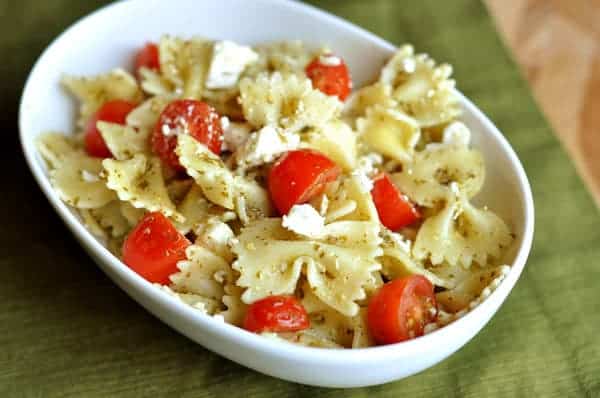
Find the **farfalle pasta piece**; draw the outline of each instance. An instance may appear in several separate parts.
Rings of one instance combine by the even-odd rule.
[[[139,102],[142,98],[142,93],[134,76],[122,69],[114,69],[111,72],[93,77],[79,77],[67,76],[63,78],[63,83],[75,97],[81,101],[80,112],[80,116],[78,122],[78,127],[84,127],[91,115],[95,112],[106,102],[110,100],[125,100],[133,102]]]
[[[306,269],[307,279],[314,292],[322,301],[343,314],[353,316],[358,312],[358,305],[354,302],[365,297],[363,286],[372,279],[372,272],[380,267],[374,259],[379,253],[379,224],[364,222],[352,222],[334,223],[327,225],[321,240],[298,240],[297,236],[281,226],[281,218],[272,218],[257,221],[244,228],[232,250],[238,257],[232,267],[241,273],[237,285],[247,288],[242,297],[243,302],[250,303],[270,295],[294,293],[302,269]]]
[[[269,195],[266,189],[254,181],[236,175],[235,180],[235,189],[236,193],[235,204],[235,210],[240,221],[245,225],[255,220],[268,217],[273,213],[273,209]]]
[[[230,242],[235,235],[228,225],[217,218],[213,217],[208,219],[201,230],[197,230],[198,237],[195,243],[186,250],[187,259],[178,263],[179,272],[171,276],[172,288],[178,292],[191,292],[214,300],[219,303],[212,313],[229,323],[241,325],[245,312],[246,304],[241,301],[242,288],[235,285],[237,275],[230,265],[233,257],[230,247]]]
[[[386,109],[394,108],[397,107],[397,102],[391,98],[392,90],[391,85],[378,82],[377,83],[364,87],[352,93],[345,103],[343,112],[345,117],[354,118],[365,116],[368,109],[374,106],[378,105]]]
[[[177,208],[177,211],[183,216],[184,220],[175,224],[176,228],[183,234],[186,234],[193,230],[199,226],[204,224],[209,214],[210,204],[202,192],[200,186],[194,184],[185,196],[184,198]]]
[[[255,49],[259,55],[258,61],[249,67],[245,73],[249,76],[255,76],[261,73],[277,71],[283,74],[293,74],[304,75],[304,70],[308,64],[316,54],[308,50],[301,41],[284,41],[258,45]]]
[[[426,219],[418,231],[412,253],[415,258],[422,260],[429,259],[431,263],[435,265],[445,262],[453,266],[459,264],[465,267],[469,267],[471,263],[486,264],[489,258],[498,259],[504,250],[513,240],[508,227],[503,220],[488,209],[477,209],[469,201],[465,195],[460,193],[456,187],[453,191],[457,193],[449,196],[446,203],[440,212]]]
[[[310,328],[292,335],[284,336],[288,340],[306,345],[318,347],[338,348],[351,347],[353,339],[354,330],[353,317],[345,316],[324,303],[314,292],[310,285],[307,281],[303,281],[299,288],[299,294],[301,298],[301,304],[307,311],[310,321]]]
[[[69,205],[82,209],[88,209],[99,208],[116,199],[116,194],[106,187],[105,182],[101,179],[100,175],[102,171],[102,159],[90,157],[80,152],[74,152],[63,157],[58,164],[56,168],[50,171],[50,179],[60,198]]]
[[[443,310],[447,312],[454,313],[464,310],[468,310],[470,305],[481,296],[487,297],[502,279],[510,268],[507,266],[497,266],[473,267],[469,271],[457,269],[457,267],[446,266],[438,272],[453,276],[453,286],[436,294],[436,300]]]
[[[59,167],[64,158],[81,149],[74,138],[60,133],[48,132],[39,136],[36,141],[36,145],[40,154],[46,163],[51,168],[55,168]]]
[[[223,284],[224,278],[233,278],[231,267],[228,262],[207,248],[199,245],[191,245],[186,250],[187,259],[178,263],[179,272],[170,276],[171,282],[171,288],[177,292],[190,293],[197,294],[221,302],[224,292]]]
[[[233,325],[242,326],[246,311],[247,305],[240,299],[243,292],[242,288],[232,283],[225,285],[224,290],[225,294],[223,295],[222,302],[226,308],[218,313],[218,315],[222,316],[225,322],[233,324]]]
[[[174,97],[166,95],[157,95],[148,99],[135,108],[127,115],[126,120],[127,125],[140,130],[151,132],[155,127],[163,110],[174,98]]]
[[[129,231],[131,227],[128,219],[124,217],[121,209],[121,205],[119,201],[113,201],[99,208],[89,210],[90,214],[104,230],[109,232],[110,236],[115,237],[120,237],[125,235]]]
[[[351,171],[356,165],[357,151],[358,153],[357,142],[357,135],[346,123],[336,120],[327,123],[305,134],[303,146],[322,152],[346,171]]]
[[[207,199],[214,203],[229,209],[235,209],[234,199],[235,195],[234,176],[230,170],[226,167],[221,158],[213,153],[205,146],[189,135],[182,134],[178,136],[178,144],[176,150],[180,163],[201,188]]]
[[[218,311],[220,306],[219,301],[214,299],[205,297],[201,295],[190,293],[183,293],[174,291],[171,287],[165,285],[155,284],[155,286],[172,297],[176,298],[186,304],[198,310],[203,313],[210,314],[214,314]]]
[[[132,205],[128,202],[120,201],[120,210],[122,215],[128,222],[131,228],[132,227],[136,226],[146,213],[146,210],[142,208],[137,208]]]
[[[137,129],[119,124],[109,123],[98,120],[97,127],[101,135],[114,158],[118,160],[125,160],[130,158],[139,153],[146,154],[150,154],[150,147],[149,136],[150,130],[141,129]]]
[[[228,224],[224,222],[216,216],[210,216],[203,225],[195,230],[197,238],[195,243],[207,248],[220,257],[229,263],[233,262],[234,256],[231,247],[231,243],[235,236],[234,232]],[[233,283],[233,278],[228,274],[229,278],[224,278]]]
[[[419,125],[416,120],[404,113],[396,109],[387,108],[377,105],[368,109],[364,118],[359,118],[356,123],[358,131],[361,135],[365,143],[372,149],[401,162],[409,162],[412,158],[415,148],[420,136],[420,130]]]
[[[240,98],[244,115],[248,122],[258,129],[266,125],[279,126],[290,132],[296,132],[308,127],[318,127],[337,117],[341,113],[342,104],[337,98],[326,95],[312,87],[310,80],[305,77],[293,75],[283,75],[279,73],[261,74],[255,79],[245,78],[240,81]]]
[[[430,150],[426,150],[416,153],[413,162],[405,166],[401,172],[392,174],[392,180],[404,194],[408,195],[410,199],[424,206],[432,207],[452,194],[451,187],[453,182],[467,198],[471,198],[479,192],[485,179],[485,167],[482,155],[479,151],[462,146],[444,145]]]
[[[422,264],[411,257],[411,243],[403,238],[400,234],[384,229],[381,234],[383,239],[382,249],[384,254],[378,259],[382,265],[382,272],[388,280],[413,275],[421,275],[426,277],[434,286],[451,287],[451,282],[435,273],[430,271]]]
[[[409,45],[401,47],[381,71],[379,82],[392,87],[392,97],[403,110],[419,122],[420,126],[425,127],[446,123],[460,115],[461,110],[457,95],[454,90],[455,82],[450,77],[452,73],[452,67],[447,64],[436,66],[435,61],[425,54],[419,54],[415,55],[413,47]]]
[[[144,68],[140,71],[142,78],[142,88],[147,92],[154,95],[174,95],[179,97],[199,100],[202,96],[206,79],[211,62],[213,43],[200,38],[193,38],[189,40],[185,40],[166,35],[159,40],[159,50],[160,72],[152,71]]]
[[[162,174],[161,163],[159,159],[155,157],[147,157],[142,154],[136,154],[133,158],[126,160],[105,159],[102,163],[104,170],[103,174],[106,179],[106,186],[117,193],[120,200],[129,202],[136,208],[142,208],[152,212],[156,211],[160,211],[167,216],[179,221],[184,219],[176,210],[175,206],[169,198]]]
[[[363,185],[362,178],[357,175],[345,176],[327,185],[324,194],[319,200],[322,206],[325,199],[325,204],[323,214],[328,224],[334,221],[344,220],[363,221],[379,222],[378,214],[370,193],[370,188]]]

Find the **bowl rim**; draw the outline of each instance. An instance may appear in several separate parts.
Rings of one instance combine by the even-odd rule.
[[[195,327],[204,328],[207,332],[225,334],[227,338],[254,350],[267,352],[276,357],[308,358],[321,363],[333,364],[342,361],[353,361],[364,360],[367,354],[369,361],[381,361],[402,355],[407,356],[423,352],[424,346],[443,341],[452,334],[458,332],[462,325],[491,311],[490,319],[514,287],[525,265],[532,246],[534,227],[534,207],[531,187],[524,169],[515,152],[504,136],[486,115],[466,97],[456,89],[461,105],[483,125],[482,134],[490,135],[508,158],[518,178],[518,189],[524,203],[524,231],[516,256],[505,279],[481,304],[467,312],[464,316],[429,334],[408,341],[387,345],[343,350],[309,347],[268,339],[217,319],[210,315],[202,313],[177,299],[166,294],[130,269],[97,240],[91,234],[56,194],[38,156],[34,141],[35,133],[27,134],[25,130],[27,114],[24,104],[28,96],[32,95],[32,80],[46,60],[54,47],[71,36],[73,32],[93,19],[140,0],[128,0],[108,4],[77,20],[51,42],[37,59],[27,78],[21,97],[19,111],[19,138],[26,161],[37,183],[56,212],[83,246],[93,253],[96,261],[100,261],[136,290],[142,292],[155,303],[160,302],[166,309],[192,322]],[[378,46],[390,52],[396,51],[396,46],[368,31],[341,18],[310,5],[290,0],[254,0],[265,4],[292,7],[310,17],[321,20],[364,37]],[[496,309],[490,309],[492,298],[504,295]]]

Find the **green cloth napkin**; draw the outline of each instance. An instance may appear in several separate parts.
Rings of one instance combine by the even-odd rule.
[[[600,216],[574,169],[534,102],[529,90],[501,42],[483,5],[479,1],[311,0],[313,4],[346,18],[397,44],[409,42],[439,60],[453,63],[459,88],[489,115],[506,135],[521,158],[533,186],[536,208],[536,237],[530,260],[514,291],[487,327],[458,353],[422,374],[382,386],[344,391],[307,387],[264,376],[215,355],[162,324],[112,284],[76,243],[35,185],[17,146],[17,107],[24,80],[38,55],[51,40],[76,19],[102,5],[107,1],[53,0],[0,1],[0,35],[2,91],[0,117],[9,149],[2,154],[3,174],[0,238],[0,397],[188,396],[193,397],[231,396],[262,397],[343,397],[518,396],[600,396],[600,288]]]

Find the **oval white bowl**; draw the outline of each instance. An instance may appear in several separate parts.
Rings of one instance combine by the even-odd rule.
[[[76,108],[71,98],[60,88],[59,81],[63,74],[92,75],[132,64],[132,54],[146,41],[159,39],[162,34],[189,36],[197,35],[218,39],[228,39],[251,44],[273,40],[298,39],[314,45],[327,44],[348,62],[357,88],[373,80],[386,59],[394,52],[394,46],[366,31],[327,13],[296,2],[276,0],[165,1],[159,0],[130,0],[110,5],[82,19],[62,34],[47,48],[34,67],[24,89],[20,110],[20,138],[26,159],[35,178],[51,204],[84,248],[111,279],[139,303],[163,321],[191,339],[229,359],[268,375],[305,384],[332,387],[354,387],[380,384],[406,377],[436,364],[460,348],[481,330],[502,304],[521,274],[531,247],[534,215],[531,190],[521,163],[504,137],[481,111],[461,95],[464,112],[463,120],[473,130],[473,145],[483,152],[487,166],[487,177],[484,189],[477,199],[496,211],[509,222],[517,237],[514,249],[505,261],[513,266],[503,283],[480,305],[459,320],[426,336],[399,344],[355,350],[333,350],[302,347],[270,340],[216,320],[193,309],[163,293],[125,266],[85,229],[74,212],[60,200],[48,180],[45,168],[35,149],[35,138],[45,130],[72,132]]]

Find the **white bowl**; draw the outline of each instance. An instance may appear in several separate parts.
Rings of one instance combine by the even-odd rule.
[[[517,237],[514,251],[507,260],[512,269],[502,284],[480,305],[461,319],[426,336],[398,344],[355,350],[333,350],[302,347],[270,340],[213,319],[164,294],[124,265],[84,228],[73,211],[61,201],[53,189],[34,145],[35,138],[45,130],[72,132],[76,107],[58,84],[62,74],[93,75],[115,67],[132,65],[132,54],[148,40],[157,40],[165,33],[187,37],[194,35],[251,43],[287,39],[299,39],[315,45],[325,43],[348,62],[357,87],[373,80],[384,62],[394,50],[393,45],[341,19],[297,2],[276,0],[167,1],[157,0],[131,0],[110,5],[82,19],[57,38],[46,50],[33,68],[24,90],[20,111],[20,136],[25,156],[35,178],[51,204],[84,248],[108,276],[139,303],[163,321],[203,346],[247,367],[283,379],[312,385],[332,387],[352,387],[374,385],[404,378],[436,364],[463,346],[488,322],[506,298],[523,270],[532,242],[534,212],[530,187],[521,164],[509,144],[493,124],[467,99],[461,96],[464,112],[463,120],[473,129],[473,145],[483,152],[487,166],[487,180],[478,200],[495,210],[508,221]]]

